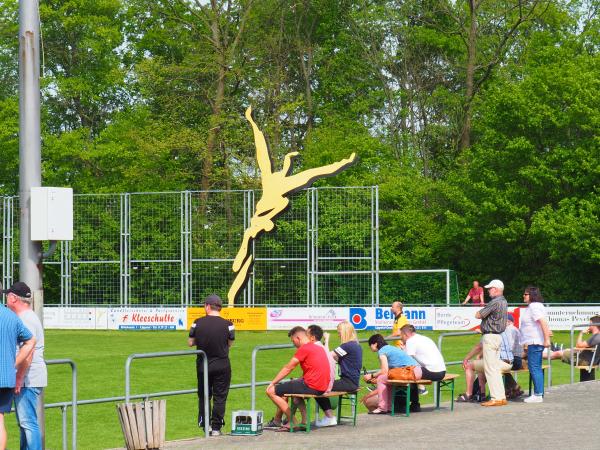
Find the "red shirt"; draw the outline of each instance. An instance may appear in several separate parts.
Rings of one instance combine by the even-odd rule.
[[[473,304],[475,305],[480,304],[484,304],[483,294],[484,294],[482,286],[478,288],[471,288],[468,294],[468,295],[471,299]]]
[[[326,391],[329,385],[330,377],[330,365],[326,354],[321,347],[319,347],[313,343],[307,343],[300,347],[294,356],[300,363],[303,373],[303,378],[305,383],[308,387],[317,391]]]

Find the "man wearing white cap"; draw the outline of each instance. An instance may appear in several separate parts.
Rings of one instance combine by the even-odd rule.
[[[506,330],[507,302],[503,295],[504,285],[502,281],[495,279],[484,287],[488,290],[491,300],[487,305],[476,313],[475,317],[481,320],[482,343],[483,347],[482,355],[484,367],[484,371],[490,391],[491,400],[487,402],[482,403],[482,406],[501,406],[507,404],[502,378],[500,362],[500,348],[502,340],[500,334]]]

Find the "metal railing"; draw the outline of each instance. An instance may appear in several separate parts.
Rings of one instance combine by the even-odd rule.
[[[63,449],[67,450],[68,447],[67,442],[67,410],[68,406],[72,406],[72,449],[76,450],[77,446],[77,368],[75,362],[69,359],[56,359],[54,360],[46,360],[46,365],[60,365],[67,364],[71,366],[72,376],[72,399],[70,403],[52,404],[45,405],[45,409],[49,409],[55,407],[60,407],[62,412]]]
[[[183,351],[161,352],[138,354],[133,354],[128,357],[125,366],[125,402],[129,403],[131,398],[130,391],[130,366],[134,359],[142,359],[168,357],[190,355],[199,355],[202,357],[203,371],[204,403],[204,424],[205,438],[209,437],[209,412],[208,367],[208,360],[205,352],[201,350],[185,350]]]

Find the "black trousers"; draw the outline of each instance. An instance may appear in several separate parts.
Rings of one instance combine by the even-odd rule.
[[[220,430],[224,424],[224,417],[226,406],[226,402],[231,381],[231,366],[229,360],[217,360],[209,363],[208,368],[208,395],[209,405],[210,423],[213,430]],[[198,394],[198,425],[204,427],[204,400],[205,392],[204,392],[202,359],[197,359],[197,366]],[[211,398],[212,400],[212,408],[211,405]]]
[[[433,372],[428,370],[424,367],[422,367],[422,380],[440,381],[444,379],[446,373],[445,371],[437,372]],[[417,386],[411,386],[411,395],[410,402],[418,404],[419,402],[419,394]]]
[[[348,378],[341,377],[343,378],[336,380],[335,379],[332,387],[332,391],[341,392],[350,392],[355,391],[359,388],[353,381]],[[326,411],[331,409],[331,403],[329,398],[317,398],[315,399],[322,410]]]

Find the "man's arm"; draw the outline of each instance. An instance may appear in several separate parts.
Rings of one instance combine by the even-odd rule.
[[[270,384],[270,385],[274,385],[278,383],[291,373],[299,363],[299,360],[294,357],[292,357],[290,361],[285,365],[273,379]]]
[[[476,312],[475,317],[478,319],[483,319],[490,315],[496,308],[497,307],[497,303],[489,303],[489,304],[485,306]]]
[[[31,365],[33,359],[34,351],[32,351],[29,355],[17,369],[16,378],[15,394],[19,394],[23,385],[25,376],[27,373]],[[18,350],[21,351],[21,349]]]
[[[467,304],[470,299],[470,295],[467,295],[463,303],[462,303],[463,305]]]
[[[35,343],[36,341],[34,337],[33,337],[28,340],[24,342],[19,351],[16,357],[15,366],[18,370],[32,354],[34,350]]]
[[[576,348],[588,348],[590,347],[586,340],[583,340],[583,336],[589,329],[587,330],[581,330],[579,334],[577,339]]]

